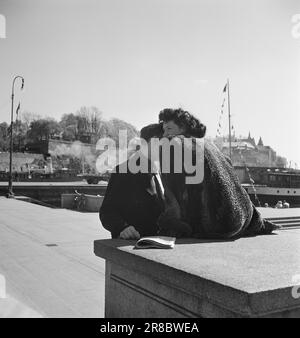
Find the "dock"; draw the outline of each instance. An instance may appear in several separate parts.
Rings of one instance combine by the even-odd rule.
[[[93,243],[95,239],[110,238],[110,234],[102,227],[97,213],[83,213],[62,209],[53,209],[17,200],[0,197],[0,277],[5,278],[6,290],[6,298],[0,298],[0,317],[104,317],[104,261],[96,257],[93,252]]]
[[[97,213],[84,213],[63,209],[54,209],[14,199],[0,198],[0,277],[5,280],[6,298],[0,296],[0,317],[104,317],[105,273],[105,260],[94,255],[94,240],[110,239],[110,234],[102,227]],[[296,219],[300,214],[300,209],[287,209],[281,210],[261,207],[260,211],[269,218],[284,219]],[[292,224],[292,229],[286,229],[274,236],[275,242],[279,243],[280,233],[285,234],[284,239],[299,235],[300,224]],[[208,253],[210,244],[204,245]],[[226,243],[221,248],[226,252]],[[214,260],[210,258],[210,264],[214,265]],[[263,252],[267,253],[268,249],[263,247]],[[294,273],[300,273],[300,268]],[[262,242],[262,239],[258,239],[258,243]]]

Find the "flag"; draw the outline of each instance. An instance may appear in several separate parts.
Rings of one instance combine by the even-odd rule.
[[[226,84],[223,90],[223,93],[226,92],[227,88],[227,84]]]
[[[19,103],[17,108],[16,111],[16,121],[18,119],[18,115],[20,108],[20,103]]]

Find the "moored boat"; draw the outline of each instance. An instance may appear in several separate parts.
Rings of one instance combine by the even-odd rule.
[[[292,207],[300,207],[300,170],[283,168],[250,167],[235,167],[236,173],[237,173],[242,184],[252,200],[257,205],[265,206],[266,202],[269,206],[275,206],[278,201],[286,201]]]

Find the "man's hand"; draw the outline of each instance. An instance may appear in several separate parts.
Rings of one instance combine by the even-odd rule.
[[[138,231],[132,226],[128,226],[120,233],[119,238],[124,239],[128,239],[126,240],[133,239],[139,239],[140,237],[140,235]]]

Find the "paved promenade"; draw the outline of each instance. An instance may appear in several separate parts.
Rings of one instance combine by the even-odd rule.
[[[6,278],[6,299],[0,298],[0,317],[100,317],[104,315],[104,261],[96,257],[93,252],[93,243],[94,239],[110,238],[109,233],[102,228],[97,213],[82,213],[61,209],[52,209],[20,201],[0,197],[0,273]]]

